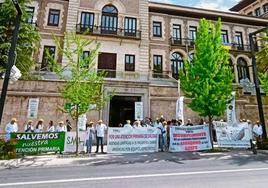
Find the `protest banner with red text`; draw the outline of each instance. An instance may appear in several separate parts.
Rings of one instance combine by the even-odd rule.
[[[210,140],[209,129],[208,125],[199,125],[195,126],[174,126],[170,127],[170,144],[169,151],[174,152],[191,151],[208,150],[212,148]]]

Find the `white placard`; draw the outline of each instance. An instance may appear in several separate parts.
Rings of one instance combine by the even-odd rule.
[[[235,92],[232,92],[230,101],[228,101],[227,108],[227,120],[228,124],[230,124],[231,125],[236,123],[236,119],[235,104]]]
[[[66,132],[65,135],[65,140],[64,151],[67,152],[75,152],[76,150],[76,132]],[[81,131],[78,133],[79,141],[78,150],[79,152],[84,151],[84,147],[86,144],[86,139],[87,133],[85,131]]]
[[[183,104],[184,98],[182,95],[181,97],[177,99],[176,106],[176,118],[177,118],[182,120],[182,124],[184,124],[184,117]]]
[[[152,127],[152,128],[141,127],[139,128],[131,128],[128,127],[124,128],[108,128],[107,150],[108,153],[138,153],[157,152],[158,150],[158,132],[157,128]]]
[[[170,127],[170,146],[169,151],[174,152],[191,151],[208,150],[212,148],[210,138],[208,125],[197,125],[195,126],[174,126]]]
[[[143,118],[143,102],[135,102],[135,120],[142,120]]]
[[[28,104],[28,109],[27,118],[37,118],[38,114],[39,98],[30,98]]]
[[[87,119],[86,114],[83,114],[79,116],[78,121],[78,127],[79,131],[85,131],[86,129],[86,125]]]

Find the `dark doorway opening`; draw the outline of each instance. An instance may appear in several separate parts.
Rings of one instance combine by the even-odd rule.
[[[120,123],[125,124],[126,120],[130,120],[132,123],[135,119],[135,102],[139,102],[141,101],[141,97],[139,96],[115,96],[111,99],[110,104],[109,125],[111,127],[118,127]]]

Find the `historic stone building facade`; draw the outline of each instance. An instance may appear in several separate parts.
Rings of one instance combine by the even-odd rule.
[[[81,0],[48,0],[44,1],[38,0],[29,5],[29,11],[34,9],[32,19],[37,25],[42,37],[39,50],[34,56],[37,64],[35,69],[44,81],[20,81],[10,86],[5,108],[5,112],[2,124],[6,123],[12,116],[17,116],[21,125],[27,118],[28,98],[39,98],[38,118],[44,118],[47,124],[49,120],[64,119],[68,117],[61,113],[57,107],[64,104],[58,92],[58,87],[62,86],[62,81],[53,80],[46,61],[44,50],[48,49],[62,65],[66,64],[66,59],[60,56],[53,40],[53,35],[61,38],[63,48],[64,46],[64,32],[75,32],[86,39],[95,40],[101,44],[100,53],[96,59],[96,69],[108,71],[104,86],[109,93],[115,90],[115,96],[100,112],[94,111],[87,114],[88,119],[93,120],[102,119],[111,126],[117,126],[119,122],[123,123],[127,119],[134,120],[135,102],[143,102],[143,116],[155,118],[161,115],[168,119],[175,118],[176,102],[179,96],[184,94],[178,88],[179,69],[183,66],[183,59],[192,57],[194,50],[194,42],[200,18],[206,18],[215,21],[220,17],[223,23],[222,32],[223,44],[230,46],[230,64],[233,68],[234,75],[234,88],[237,92],[237,118],[247,118],[255,121],[258,116],[255,96],[241,87],[241,81],[246,79],[253,83],[250,51],[249,47],[248,34],[267,25],[268,20],[224,12],[208,10],[150,2],[146,0],[93,0],[89,1]],[[185,118],[190,118],[197,122],[199,117],[185,106]],[[85,55],[89,53],[93,46],[89,46],[84,50]],[[265,97],[265,105],[268,102]]]
[[[245,15],[258,17],[262,17],[267,18],[268,12],[268,0],[243,0],[239,2],[236,5],[231,8],[230,7],[230,11],[239,12],[239,14]]]

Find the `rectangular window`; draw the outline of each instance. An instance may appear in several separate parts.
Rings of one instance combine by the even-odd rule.
[[[267,3],[263,5],[263,11],[264,13],[268,12],[268,3]]]
[[[172,36],[174,44],[181,44],[181,25],[177,24],[173,24],[173,33],[172,31],[173,36]]]
[[[243,42],[243,37],[242,32],[240,32],[236,31],[235,34],[235,38],[236,48],[239,50],[243,50],[244,49]]]
[[[82,61],[83,60],[89,56],[90,55],[90,51],[83,51],[82,55],[81,56]],[[82,66],[80,62],[81,67],[86,68],[88,68],[89,64],[88,60],[87,62],[82,62],[85,64],[83,65]]]
[[[47,53],[51,55],[54,59],[55,58],[55,54],[56,48],[55,46],[44,46],[43,56],[41,66],[41,71],[48,71],[50,70],[48,66],[49,64],[49,60],[47,54]]]
[[[196,39],[197,31],[197,27],[195,26],[189,26],[189,38],[191,42],[194,42]]]
[[[137,24],[136,18],[126,17],[125,19],[125,23],[124,27],[125,31],[124,32],[125,36],[136,36]]]
[[[162,76],[161,73],[162,75],[163,69],[163,57],[160,55],[154,55],[153,57],[154,71],[155,75],[154,73],[155,76],[153,76],[158,78]]]
[[[131,55],[127,54],[125,56],[125,71],[135,71],[135,55]]]
[[[26,22],[30,24],[33,24],[33,20],[34,16],[35,7],[26,7],[26,11],[28,16]]]
[[[49,9],[49,11],[48,24],[46,25],[53,26],[58,26],[59,24],[60,14],[60,10],[53,9]]]
[[[221,30],[221,36],[223,45],[224,44],[228,44],[229,43],[228,36],[228,31],[226,30]]]
[[[162,37],[162,23],[160,22],[153,22],[153,36],[156,37]]]
[[[258,8],[254,10],[255,14],[255,16],[260,16],[261,14],[261,10],[262,9]]]
[[[81,15],[81,30],[84,31],[93,29],[94,23],[94,13],[86,12],[82,12]]]

